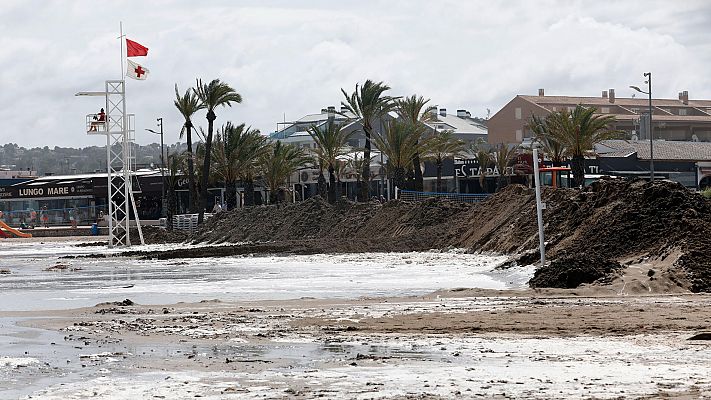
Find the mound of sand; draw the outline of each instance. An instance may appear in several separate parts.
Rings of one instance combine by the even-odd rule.
[[[290,243],[306,251],[304,247],[317,246],[319,251],[338,252],[381,251],[410,251],[463,247],[473,251],[521,254],[520,262],[536,262],[538,245],[534,190],[518,185],[511,185],[480,204],[465,204],[435,199],[421,202],[355,203],[343,200],[333,206],[318,197],[294,204],[256,207],[221,213],[207,221],[192,240],[196,242],[220,243],[227,242],[255,242]],[[602,180],[583,191],[571,189],[546,189],[542,195],[547,207],[544,214],[548,259],[554,263],[538,272],[532,286],[570,287],[581,283],[608,282],[612,275],[620,275],[616,262],[625,260],[626,265],[634,264],[636,260],[667,265],[657,276],[668,274],[676,284],[694,291],[711,291],[711,205],[708,200],[676,183],[668,181],[645,182],[641,181]],[[562,272],[572,266],[573,270],[563,277]]]
[[[590,284],[594,283],[603,284],[610,283],[611,279],[615,273],[620,271],[624,266],[615,261],[597,257],[587,257],[579,255],[571,256],[560,257],[548,264],[537,269],[529,284],[532,288],[563,288],[567,289],[576,288],[583,284]]]
[[[221,213],[211,218],[192,239],[197,242],[220,243],[224,242],[317,240],[329,243],[331,252],[370,251],[409,251],[435,249],[449,246],[452,241],[449,225],[474,207],[470,204],[465,204],[434,200],[416,203],[394,201],[384,204],[376,203],[356,203],[343,200],[332,206],[318,196],[302,202],[280,206],[263,206]]]

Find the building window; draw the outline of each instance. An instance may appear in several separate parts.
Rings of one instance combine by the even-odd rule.
[[[610,108],[608,107],[601,107],[601,113],[604,114],[609,114],[610,112]]]
[[[522,142],[523,138],[523,135],[522,130],[516,130],[516,141],[518,142]]]
[[[519,106],[518,108],[515,108],[515,119],[518,120],[522,119],[522,110]]]
[[[639,109],[637,108],[631,108],[631,111],[635,114],[639,114]]]
[[[679,115],[682,116],[686,116],[687,114],[687,109],[685,108],[680,108],[679,111]]]
[[[557,107],[553,106],[552,109],[553,112],[556,112],[557,111]]]

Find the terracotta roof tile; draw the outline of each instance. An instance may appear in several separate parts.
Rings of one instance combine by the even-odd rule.
[[[654,160],[705,161],[711,161],[711,142],[695,142],[654,140],[654,148]],[[644,160],[650,159],[650,144],[648,140],[631,141],[623,140],[605,140],[596,146],[596,151],[600,157],[625,157],[633,153],[637,153],[638,158]]]

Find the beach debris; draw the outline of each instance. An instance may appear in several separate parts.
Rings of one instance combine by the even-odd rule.
[[[64,271],[69,269],[70,265],[65,263],[61,263],[59,262],[54,265],[43,269],[43,271]]]
[[[90,242],[83,242],[76,244],[75,243],[75,247],[95,247],[108,246],[108,242],[100,241],[92,241]]]
[[[133,301],[129,299],[126,299],[122,301],[112,302],[106,302],[97,304],[95,307],[112,306],[116,306],[123,307],[135,305]]]
[[[711,340],[711,332],[704,332],[706,333],[701,333],[694,335],[691,337],[686,340],[701,340],[705,341],[707,340]]]

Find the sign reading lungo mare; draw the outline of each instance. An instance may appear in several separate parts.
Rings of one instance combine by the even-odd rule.
[[[85,181],[65,183],[58,183],[52,182],[42,183],[35,181],[31,181],[22,184],[4,187],[0,187],[0,199],[19,199],[42,198],[67,197],[78,196],[89,196],[93,195],[93,184],[89,181]]]

